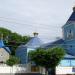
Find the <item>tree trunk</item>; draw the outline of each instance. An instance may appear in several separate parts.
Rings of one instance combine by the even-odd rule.
[[[52,68],[51,71],[51,75],[56,75],[56,73],[55,68]]]
[[[55,70],[55,68],[51,68],[48,70],[48,74],[51,75],[56,75]]]
[[[45,75],[48,75],[48,68],[45,68]]]

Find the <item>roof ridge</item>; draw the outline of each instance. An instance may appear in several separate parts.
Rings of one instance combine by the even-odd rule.
[[[75,12],[74,10],[68,20],[69,21],[75,21]]]

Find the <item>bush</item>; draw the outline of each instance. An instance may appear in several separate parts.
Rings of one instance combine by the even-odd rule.
[[[12,66],[20,63],[20,59],[14,56],[10,56],[10,57],[6,62],[7,65]]]

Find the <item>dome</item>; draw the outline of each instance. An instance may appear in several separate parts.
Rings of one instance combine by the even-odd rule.
[[[25,46],[29,48],[36,48],[40,47],[43,43],[40,39],[41,38],[35,37],[33,37]]]
[[[34,33],[34,37],[32,37],[32,38],[25,46],[28,48],[36,48],[40,47],[43,43],[38,36],[38,33]]]

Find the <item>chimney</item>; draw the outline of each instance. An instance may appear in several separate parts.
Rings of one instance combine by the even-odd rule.
[[[36,32],[33,33],[35,38],[36,37],[38,36],[38,33]]]
[[[75,12],[75,5],[73,8],[73,12]]]

